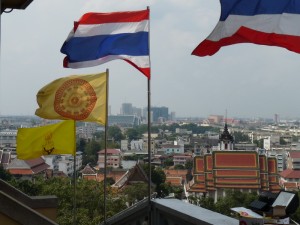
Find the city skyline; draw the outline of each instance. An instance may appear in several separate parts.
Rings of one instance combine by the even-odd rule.
[[[300,78],[296,72],[299,68],[299,55],[282,48],[256,45],[252,44],[241,44],[225,47],[212,57],[198,57],[190,55],[194,48],[209,35],[217,23],[220,13],[219,1],[191,0],[187,2],[170,0],[164,1],[128,0],[121,3],[116,0],[107,1],[101,0],[80,1],[76,2],[69,0],[54,0],[50,2],[33,1],[26,10],[15,10],[10,13],[3,13],[1,17],[1,42],[0,115],[33,115],[37,108],[36,94],[43,86],[57,78],[74,74],[83,74],[103,72],[108,68],[110,72],[110,79],[109,104],[112,108],[112,113],[118,113],[122,102],[130,102],[134,105],[142,107],[147,106],[147,81],[146,77],[126,62],[119,60],[115,60],[100,66],[76,70],[63,68],[62,63],[64,55],[60,53],[60,49],[73,25],[74,21],[79,19],[84,13],[92,11],[97,12],[127,11],[140,10],[150,7],[150,51],[152,76],[151,81],[151,106],[165,106],[176,113],[176,117],[206,117],[211,114],[224,115],[227,109],[229,117],[251,118],[255,117],[272,118],[277,114],[282,118],[298,118],[300,114],[300,107],[298,103],[298,85]]]

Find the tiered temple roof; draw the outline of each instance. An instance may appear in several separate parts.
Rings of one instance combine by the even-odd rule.
[[[194,159],[194,176],[193,180],[189,185],[189,192],[200,192],[204,193],[209,191],[213,191],[218,188],[249,189],[258,189],[267,191],[278,192],[280,189],[278,179],[276,158],[269,158],[264,155],[260,155],[255,151],[215,151],[211,154],[207,154],[203,156],[196,156]]]

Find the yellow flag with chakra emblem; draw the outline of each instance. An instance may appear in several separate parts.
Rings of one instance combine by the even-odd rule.
[[[62,122],[55,124],[48,125],[40,127],[28,128],[19,128],[17,134],[17,149],[16,147],[17,154],[17,158],[24,160],[37,158],[43,155],[58,154],[70,154],[75,155],[76,149],[75,142],[76,144],[75,135],[75,121],[71,120],[67,120]]]
[[[57,79],[42,88],[37,94],[37,102],[39,106],[35,113],[38,116],[47,119],[57,119],[66,120],[70,119],[80,121],[97,122],[104,125],[106,124],[106,115],[107,111],[106,107],[107,83],[107,73],[104,72],[99,74],[81,75],[74,75]]]

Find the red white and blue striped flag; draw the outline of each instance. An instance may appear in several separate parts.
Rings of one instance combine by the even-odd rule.
[[[239,43],[252,43],[256,44],[282,47],[294,52],[300,53],[300,0],[220,0],[221,6],[221,13],[220,20],[210,35],[193,50],[192,54],[198,56],[206,56],[215,54],[221,47]]]
[[[150,79],[150,68],[149,45],[149,8],[148,10],[123,12],[101,13],[87,13],[83,15],[79,21],[74,23],[74,27],[61,48],[61,52],[66,55],[64,62],[64,67],[75,68],[82,68],[96,66],[115,59],[123,59],[135,67]]]

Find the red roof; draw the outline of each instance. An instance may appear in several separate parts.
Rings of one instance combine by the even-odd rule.
[[[40,157],[40,158],[33,159],[29,160],[20,160],[16,158],[9,164],[7,168],[10,173],[13,174],[20,174],[22,175],[35,174],[46,171],[50,166],[47,164],[46,164],[44,159]]]
[[[170,183],[172,185],[176,186],[180,186],[182,185],[182,181],[181,177],[166,177],[166,179],[165,183]]]
[[[283,187],[292,188],[297,188],[298,187],[297,182],[286,182],[282,184],[285,186]]]
[[[287,169],[283,171],[280,173],[280,175],[281,177],[286,178],[292,179],[296,178],[300,179],[300,170],[297,170]]]
[[[107,149],[107,154],[119,154],[122,152],[118,149]],[[104,154],[105,153],[105,149],[104,149],[100,151],[99,150],[98,154]]]
[[[32,167],[32,170],[33,174],[36,174],[44,171],[50,167],[48,164],[45,163]]]
[[[42,158],[40,157],[38,158],[26,160],[25,161],[31,168],[34,167],[38,166],[45,163],[45,160]]]
[[[186,176],[186,175],[188,171],[188,170],[185,169],[185,170],[165,169],[164,171],[167,176]]]
[[[290,151],[289,154],[291,158],[300,158],[300,151],[297,151],[293,152],[295,151]]]
[[[253,152],[241,151],[214,151],[213,154],[213,167],[216,169],[239,169],[241,168],[250,170],[257,169],[259,168],[258,161],[258,156],[256,152],[252,151]]]

